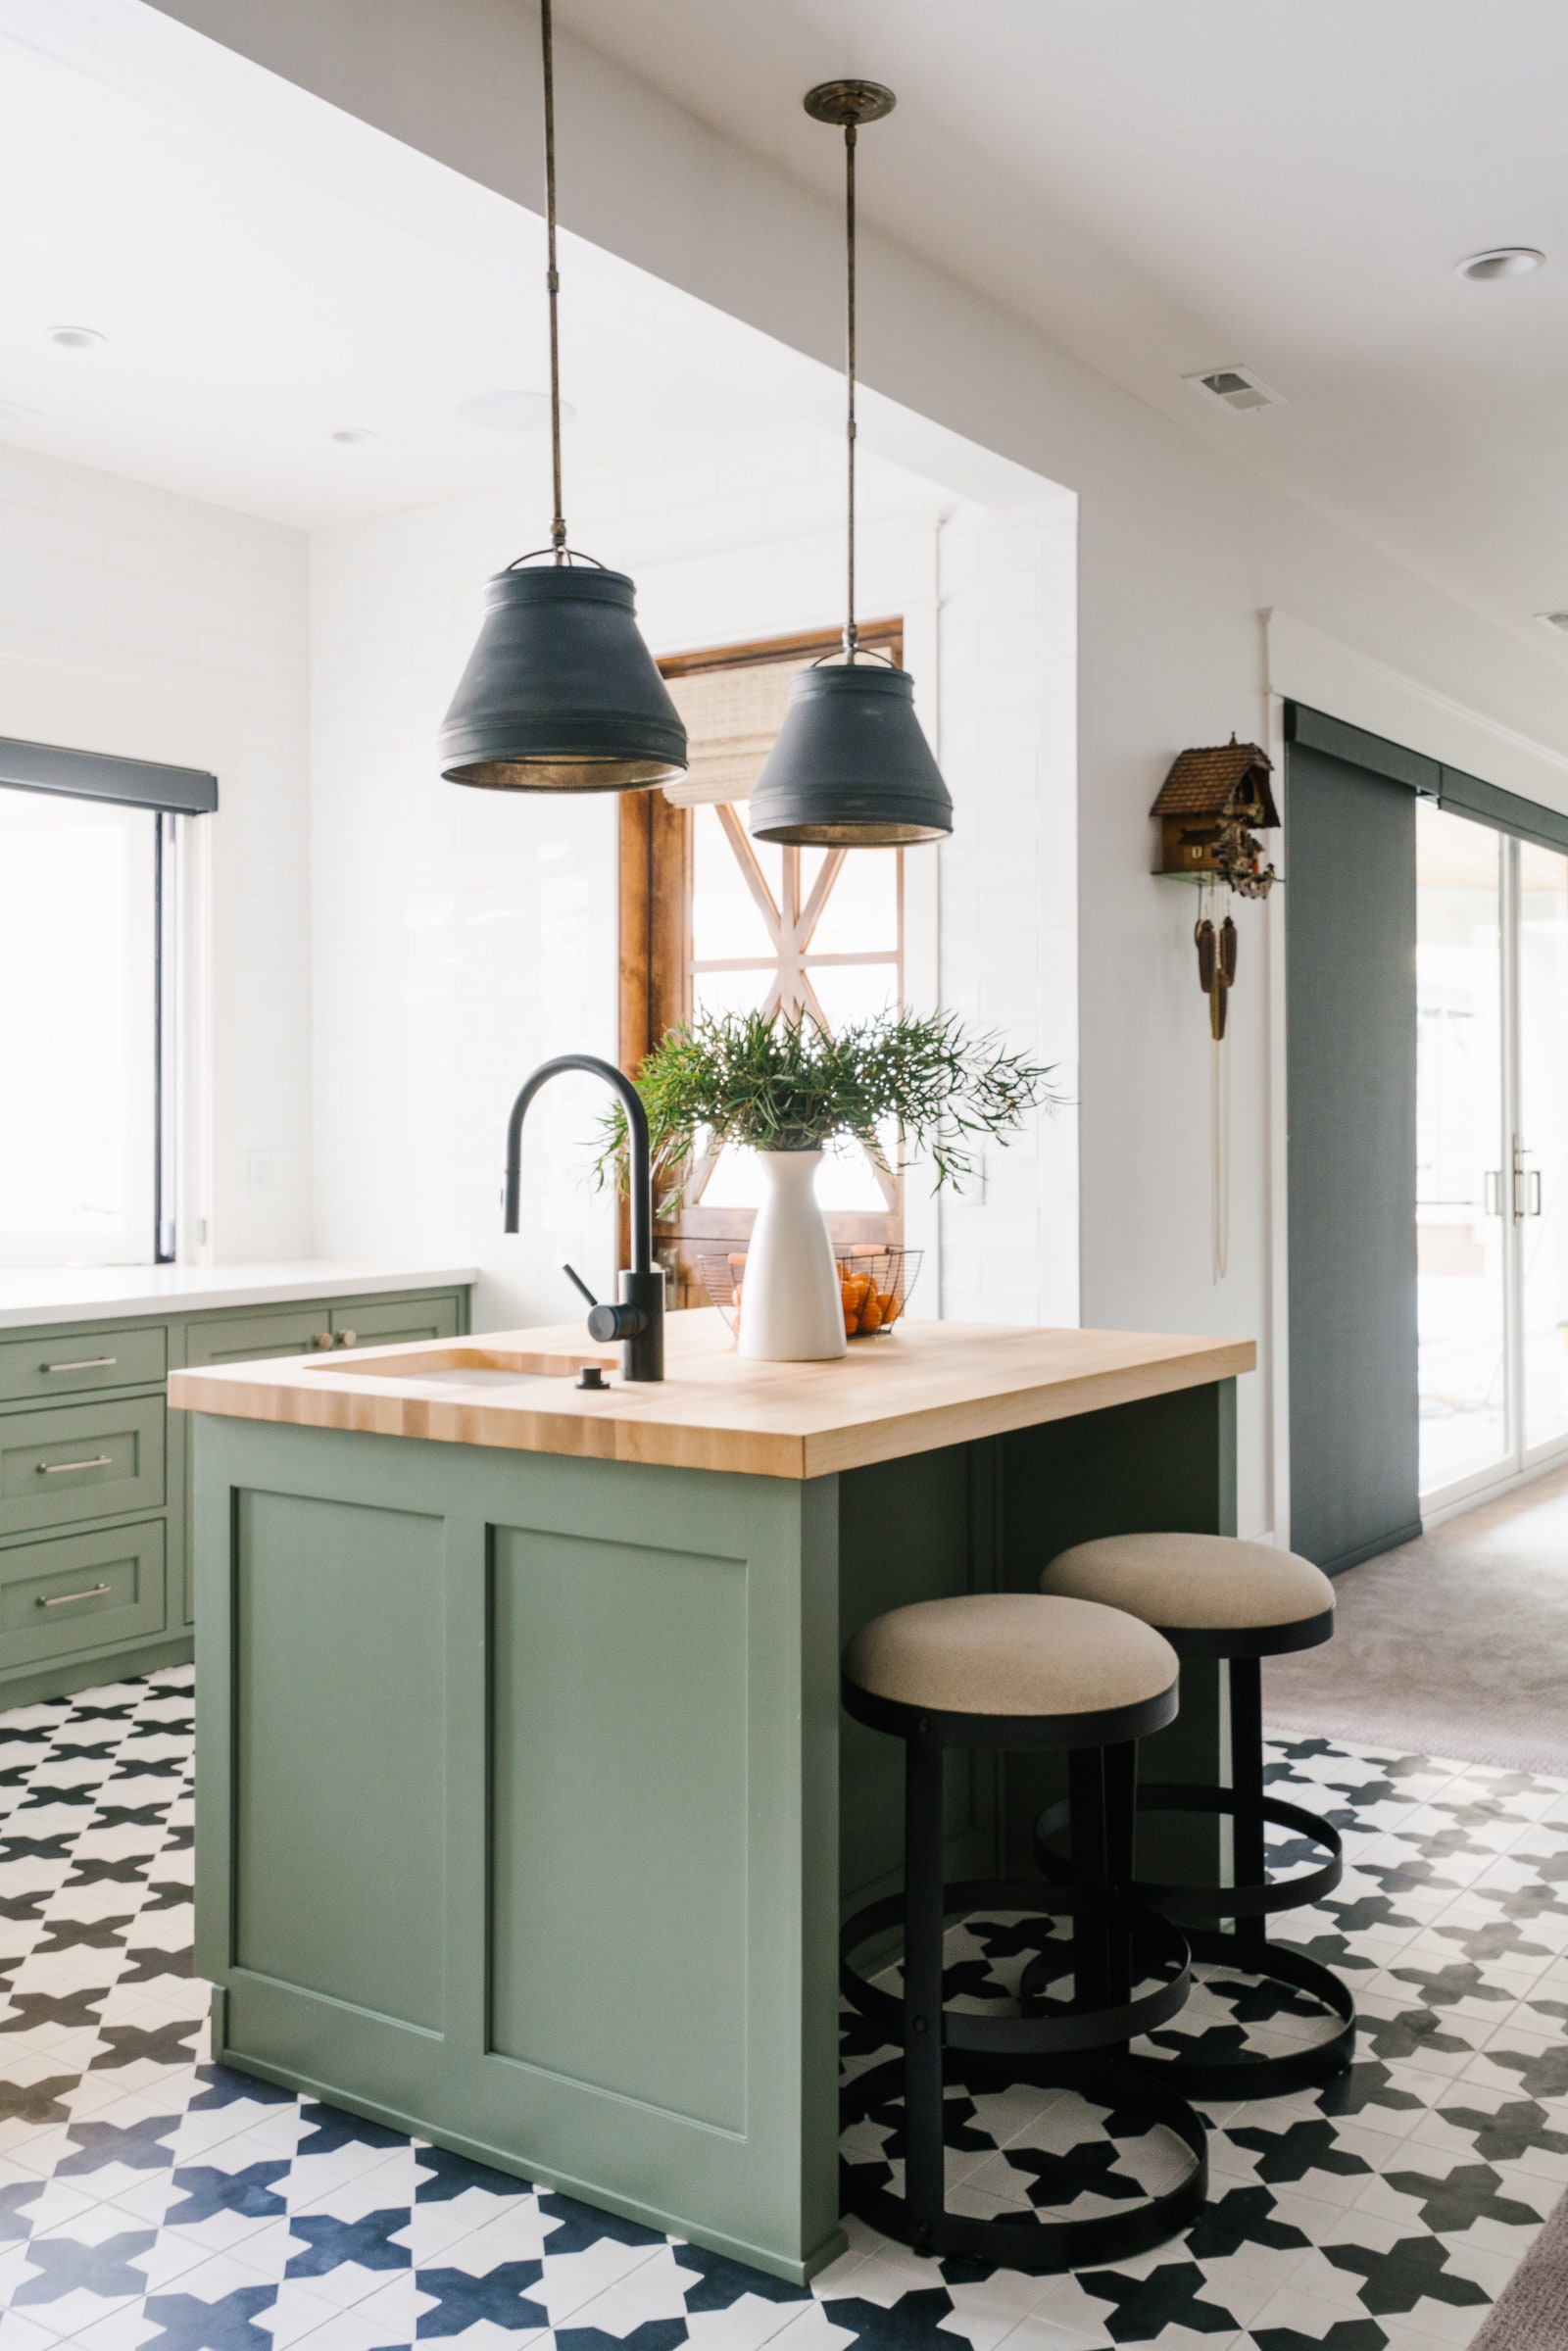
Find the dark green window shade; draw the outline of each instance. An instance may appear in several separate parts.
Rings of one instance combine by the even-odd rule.
[[[1305,744],[1298,735],[1289,743],[1286,764],[1288,1222],[1292,1547],[1331,1571],[1348,1567],[1419,1533],[1417,1424],[1415,792],[1381,770]]]
[[[1285,730],[1288,743],[1326,755],[1438,801],[1440,805],[1471,819],[1568,855],[1568,815],[1304,706],[1287,702]]]
[[[218,782],[214,773],[69,749],[0,738],[0,786],[126,804],[154,810],[187,814],[212,813],[218,807]]]
[[[1442,770],[1438,761],[1300,704],[1286,703],[1285,731],[1288,743],[1324,754],[1348,764],[1435,798],[1439,797]]]
[[[1568,854],[1568,816],[1458,770],[1443,766],[1438,797],[1443,808],[1560,853]]]

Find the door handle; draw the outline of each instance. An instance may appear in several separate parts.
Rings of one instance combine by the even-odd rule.
[[[1525,1161],[1532,1154],[1516,1136],[1512,1148],[1512,1213],[1515,1222],[1542,1214],[1542,1185],[1540,1169],[1526,1168]]]
[[[36,1465],[37,1474],[47,1475],[71,1471],[95,1469],[99,1467],[112,1465],[112,1456],[101,1455],[93,1457],[60,1463],[50,1463],[39,1461]]]
[[[49,1608],[107,1595],[111,1589],[109,1583],[100,1583],[92,1587],[65,1594],[50,1596],[37,1595],[35,1604],[41,1608]]]

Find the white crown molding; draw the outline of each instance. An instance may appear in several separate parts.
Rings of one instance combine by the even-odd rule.
[[[1270,690],[1551,808],[1568,814],[1568,755],[1276,609],[1262,610]]]

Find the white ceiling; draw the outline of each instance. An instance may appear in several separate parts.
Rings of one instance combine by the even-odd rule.
[[[840,144],[798,105],[812,80],[862,72],[894,83],[899,108],[861,139],[860,203],[879,227],[1001,303],[1215,448],[1275,479],[1568,662],[1568,645],[1530,618],[1568,602],[1568,14],[1559,0],[556,0],[564,25],[657,88],[837,201]],[[470,395],[545,383],[537,220],[126,0],[0,0],[0,437],[304,525],[513,481],[530,512],[545,501],[544,440],[500,438],[454,414]],[[564,352],[569,469],[683,445],[836,406],[829,373],[568,239]],[[1200,367],[1250,364],[1289,404],[1249,417],[1207,404],[1181,380]],[[1534,277],[1476,286],[1453,275],[1460,255],[1502,241],[1543,246],[1549,264]],[[45,331],[62,318],[102,327],[111,341],[96,354],[58,352]],[[378,438],[344,449],[329,434],[357,423]]]
[[[459,402],[502,387],[541,390],[547,380],[541,224],[514,209],[492,265],[178,121],[0,34],[0,439],[304,528],[515,482],[520,510],[547,534],[548,437],[498,433],[458,416]],[[569,269],[564,326],[564,390],[577,413],[565,435],[568,473],[776,423],[782,413],[606,323],[602,304],[572,303]],[[88,324],[108,337],[97,351],[61,350],[47,333],[57,323]],[[375,440],[344,447],[330,436],[343,427],[369,427]],[[442,180],[439,168],[412,158],[410,167]]]
[[[1533,612],[1568,605],[1568,14],[1560,0],[557,0],[561,19],[584,41],[826,195],[838,191],[838,137],[803,117],[798,99],[812,80],[858,72],[894,84],[898,111],[861,136],[859,191],[863,213],[908,247],[969,281],[1192,431],[1342,517],[1475,606],[1529,630]],[[1250,417],[1213,408],[1181,381],[1193,370],[1248,363],[1290,404]],[[1463,254],[1515,241],[1544,248],[1549,265],[1534,277],[1477,286],[1452,274]]]

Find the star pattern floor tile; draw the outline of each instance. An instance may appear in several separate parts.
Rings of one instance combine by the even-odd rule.
[[[1132,2262],[1055,2278],[919,2258],[851,2219],[847,2251],[806,2290],[207,2061],[207,1986],[191,1977],[192,1674],[180,1668],[0,1715],[0,2351],[410,2351],[428,2342],[470,2351],[1080,2351],[1119,2344],[1230,2351],[1461,2351],[1568,2180],[1568,1783],[1301,1739],[1271,1743],[1269,1779],[1343,1830],[1349,1866],[1335,1895],[1284,1922],[1290,1938],[1349,1978],[1364,2020],[1354,2067],[1325,2090],[1210,2105],[1212,2192],[1204,2215],[1177,2240]],[[1108,2210],[1169,2174],[1173,2150],[1113,2112],[1022,2084],[948,2100],[950,2201],[977,2214]],[[1215,1967],[1169,2033],[1220,2053],[1260,2054],[1313,2037],[1326,2022],[1308,1999]],[[1039,1932],[1003,1913],[970,1921],[949,1943],[948,1997],[980,2008],[1007,1999]],[[874,2110],[846,2132],[845,2157],[899,2182],[898,2115]],[[846,2077],[879,2060],[873,2034],[847,2019]]]

